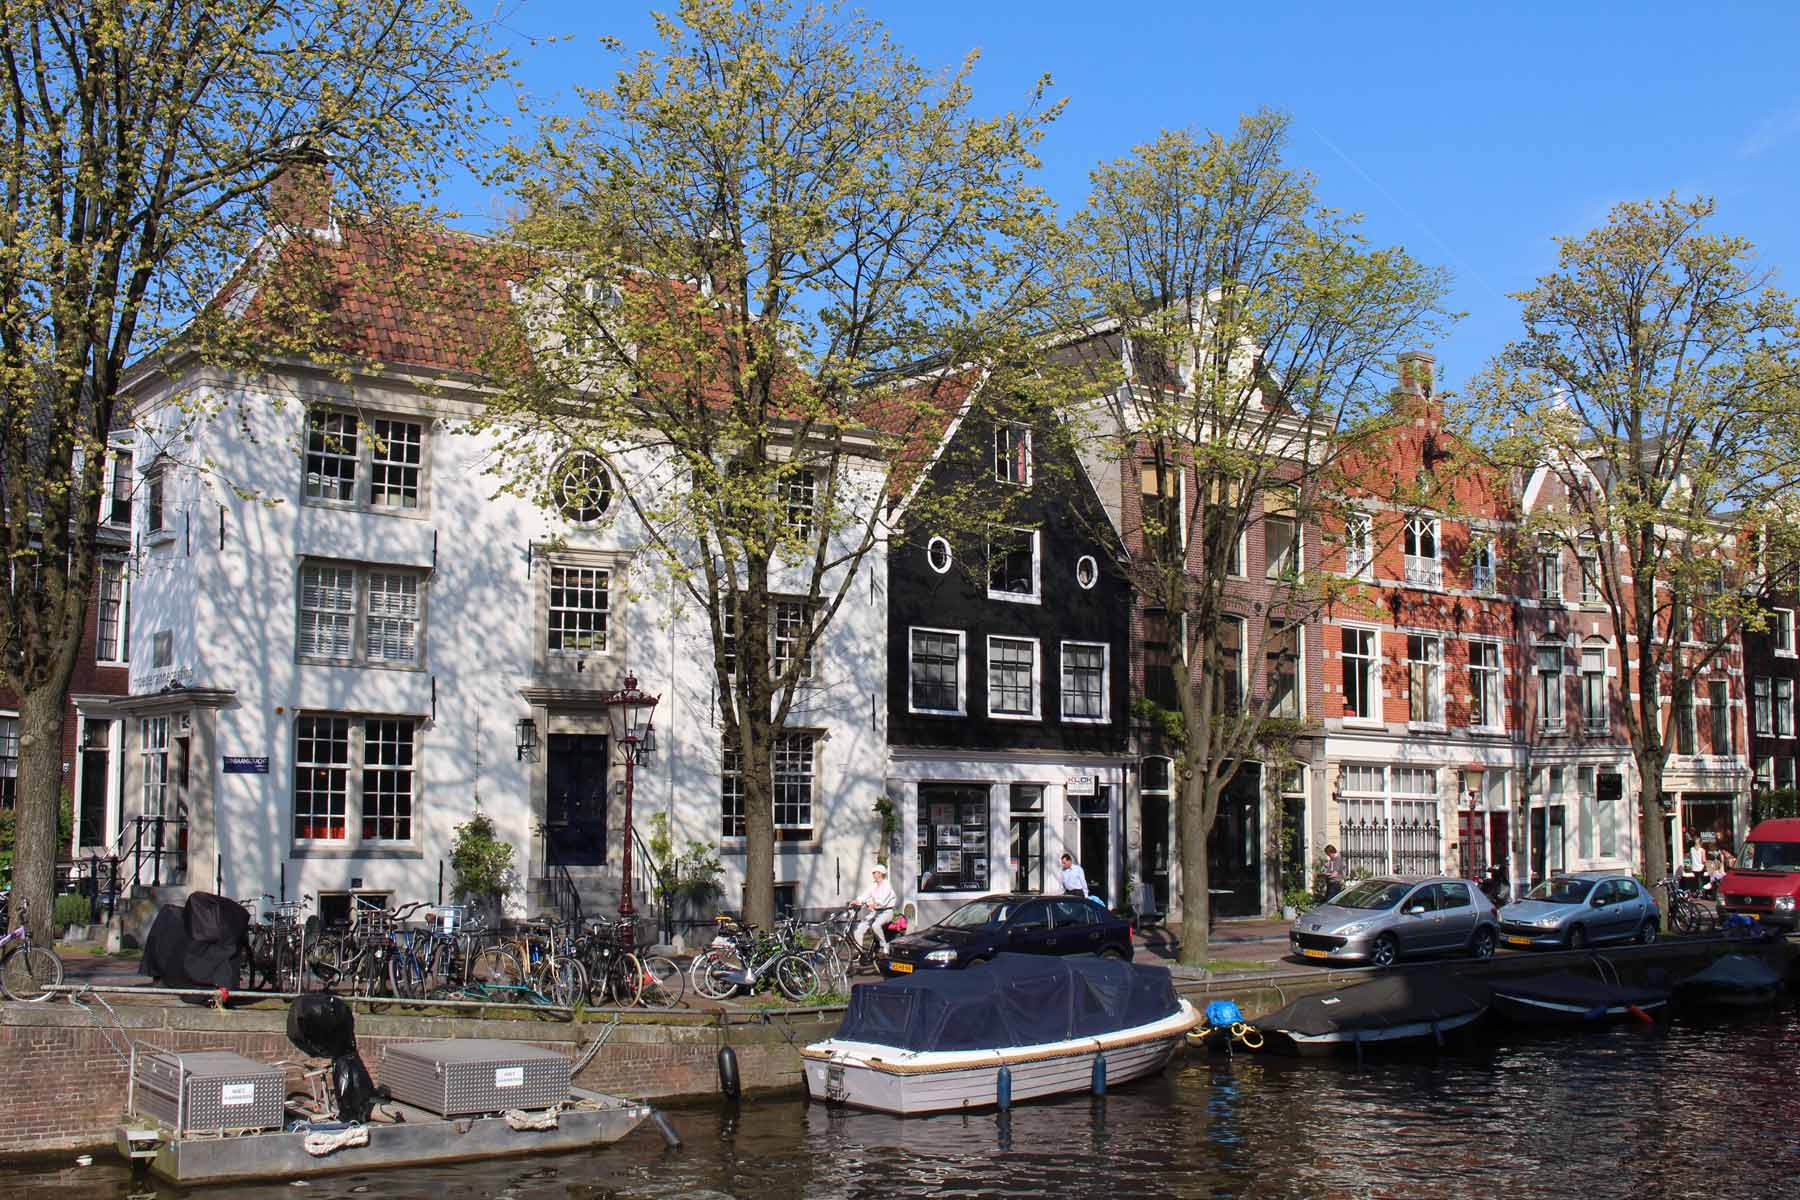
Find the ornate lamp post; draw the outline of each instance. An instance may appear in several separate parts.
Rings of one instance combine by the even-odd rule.
[[[636,765],[640,760],[653,755],[656,748],[652,714],[661,697],[639,690],[637,677],[627,673],[622,687],[603,696],[600,701],[607,711],[613,742],[620,750],[626,768],[624,798],[624,844],[621,879],[622,889],[618,912],[621,919],[635,916],[632,894],[632,868],[635,839],[633,823],[633,800]]]

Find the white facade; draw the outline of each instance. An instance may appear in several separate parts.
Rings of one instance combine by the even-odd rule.
[[[603,820],[604,851],[568,865],[590,914],[616,906],[624,845],[622,769],[597,698],[631,674],[662,701],[655,711],[658,752],[637,769],[633,822],[644,837],[652,813],[667,813],[678,849],[691,839],[723,850],[726,908],[741,903],[742,840],[721,839],[721,749],[708,619],[667,575],[616,489],[652,486],[642,478],[619,479],[605,516],[587,527],[499,489],[492,441],[460,429],[474,401],[389,376],[351,380],[295,371],[273,380],[186,379],[184,404],[170,388],[137,397],[137,467],[150,472],[163,451],[163,530],[152,531],[149,503],[136,505],[130,697],[113,707],[125,719],[125,816],[162,807],[186,819],[187,886],[236,896],[382,894],[398,902],[450,898],[453,830],[479,808],[515,848],[514,911],[539,911],[547,856],[543,825],[585,806],[586,829]],[[788,725],[813,734],[810,780],[796,767],[794,788],[810,788],[810,832],[778,850],[776,873],[802,906],[839,902],[875,859],[885,739],[885,554],[865,555],[846,598],[815,650],[815,674]],[[359,414],[357,452],[305,461],[309,410]],[[578,613],[557,613],[569,630],[559,654],[549,646],[550,610],[579,592]],[[882,487],[878,464],[864,463],[848,480],[873,502]],[[535,762],[519,754],[519,722],[529,716],[538,732]],[[570,589],[550,603],[551,572]],[[549,797],[574,779],[582,795]],[[646,909],[647,881],[638,875],[637,904]],[[212,418],[185,418],[193,408],[217,409]]]

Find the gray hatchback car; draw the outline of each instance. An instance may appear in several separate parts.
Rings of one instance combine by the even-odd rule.
[[[1629,875],[1621,872],[1588,872],[1553,877],[1538,884],[1527,895],[1499,910],[1502,941],[1510,946],[1579,949],[1591,943],[1633,940],[1647,943],[1656,941],[1660,926],[1660,912],[1650,892]]]
[[[1421,880],[1378,878],[1354,882],[1326,903],[1297,918],[1290,931],[1291,949],[1302,958],[1332,962],[1366,962],[1384,968],[1403,956],[1462,951],[1484,960],[1492,956],[1499,933],[1494,907],[1477,885],[1466,880],[1443,877]]]

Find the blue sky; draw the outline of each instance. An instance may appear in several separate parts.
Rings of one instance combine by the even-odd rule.
[[[1067,213],[1082,204],[1090,168],[1171,127],[1228,128],[1240,113],[1269,105],[1294,117],[1291,158],[1316,173],[1326,202],[1364,214],[1370,236],[1452,269],[1455,308],[1468,314],[1436,349],[1449,387],[1457,388],[1518,329],[1514,292],[1554,265],[1553,235],[1579,233],[1603,221],[1610,204],[1670,192],[1712,194],[1720,202],[1717,229],[1748,237],[1791,288],[1800,285],[1800,231],[1795,218],[1800,180],[1800,4],[1378,4],[1328,3],[1123,5],[1069,0],[914,0],[865,5],[921,63],[946,66],[978,48],[977,107],[988,112],[1020,105],[1037,77],[1047,71],[1070,106],[1046,143],[1043,184]],[[655,45],[648,7],[626,0],[524,0],[504,17],[526,89],[541,103],[570,108],[575,85],[607,83],[617,62],[595,40],[611,34],[632,50]],[[504,199],[465,182],[442,198],[479,225]],[[525,42],[549,35],[569,36],[555,46]]]

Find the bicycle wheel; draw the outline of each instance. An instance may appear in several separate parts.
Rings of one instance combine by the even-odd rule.
[[[491,945],[479,950],[469,964],[467,977],[469,981],[487,985],[518,986],[524,983],[524,970],[516,956],[507,948],[497,945]]]
[[[556,1005],[562,1007],[571,1007],[579,1000],[585,1000],[588,988],[588,976],[581,963],[571,955],[552,955],[539,964],[534,981],[535,990]]]
[[[694,960],[689,972],[689,980],[697,994],[711,1000],[725,1000],[736,994],[739,986],[725,976],[743,971],[743,964],[734,951],[708,950]]]
[[[611,1003],[622,1008],[638,1005],[642,991],[643,973],[641,963],[635,954],[627,951],[617,954],[609,963],[605,990]]]
[[[679,1006],[685,993],[685,976],[679,966],[664,955],[647,955],[641,961],[639,975],[641,981],[638,1002],[648,1008],[667,1010]]]
[[[1695,931],[1697,917],[1692,903],[1684,899],[1677,899],[1671,906],[1669,917],[1671,927],[1678,933],[1689,934]]]
[[[63,978],[63,963],[53,950],[39,946],[27,946],[10,951],[0,962],[0,988],[8,998],[17,1001],[33,1002],[45,1000],[51,995],[49,989],[61,983]]]
[[[821,993],[824,989],[819,973],[811,961],[799,954],[789,954],[775,964],[774,975],[778,988],[787,999],[795,1001]]]

